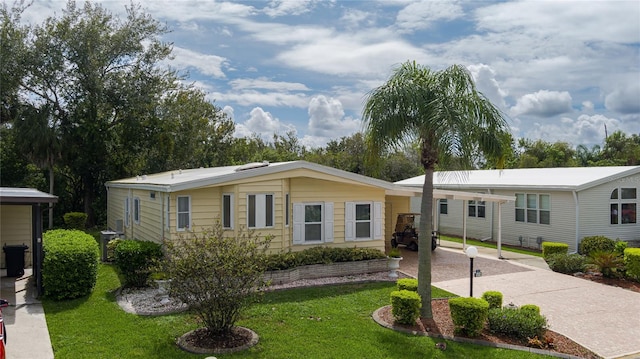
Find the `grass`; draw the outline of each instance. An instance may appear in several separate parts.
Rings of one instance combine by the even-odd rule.
[[[367,283],[296,289],[267,293],[260,304],[253,305],[238,324],[252,329],[260,335],[260,341],[257,346],[245,352],[228,355],[215,355],[219,358],[405,358],[418,357],[441,358],[534,358],[541,357],[530,353],[450,342],[445,353],[435,348],[436,339],[399,333],[379,326],[370,317],[374,310],[389,303],[390,293],[395,287],[393,283]],[[126,313],[120,309],[115,300],[114,292],[120,285],[115,269],[109,265],[100,264],[96,288],[89,297],[63,302],[44,300],[43,304],[56,359],[75,358],[204,358],[208,355],[195,355],[181,351],[175,344],[175,338],[199,326],[191,315],[183,314],[154,317],[143,317]],[[449,293],[433,288],[433,297],[453,296]]]
[[[537,250],[529,249],[525,249],[521,247],[517,247],[509,245],[502,244],[501,249],[505,251],[535,256],[542,257],[542,252]],[[497,245],[495,242],[483,241],[472,239],[467,239],[466,242],[467,244],[479,247],[483,247],[496,249]],[[462,238],[458,237],[441,236],[441,240],[444,240],[459,243],[463,243]]]

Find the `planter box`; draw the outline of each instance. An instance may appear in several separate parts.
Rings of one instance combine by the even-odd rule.
[[[327,264],[319,264],[303,266],[284,270],[270,271],[264,273],[264,279],[269,280],[274,284],[283,284],[292,282],[297,280],[322,278],[364,274],[388,271],[387,258],[361,261],[342,262]]]

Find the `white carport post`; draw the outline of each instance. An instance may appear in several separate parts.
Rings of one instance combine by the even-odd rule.
[[[467,228],[466,223],[468,207],[467,206],[467,201],[465,198],[463,201],[463,251],[466,251],[466,233]]]
[[[502,230],[501,221],[502,216],[501,213],[502,206],[502,202],[498,202],[498,231],[497,246],[497,250],[498,258],[501,259],[503,258],[501,254],[501,234]]]

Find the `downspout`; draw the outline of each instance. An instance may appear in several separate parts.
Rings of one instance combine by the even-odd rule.
[[[164,192],[161,196],[160,219],[161,218],[160,236],[161,242],[164,242],[165,228],[165,218],[164,214],[165,204],[165,196]]]
[[[576,191],[574,190],[572,193],[574,199],[575,211],[575,250],[576,254],[578,252],[579,244],[580,233],[579,232],[579,213],[580,215],[579,206],[579,199]]]

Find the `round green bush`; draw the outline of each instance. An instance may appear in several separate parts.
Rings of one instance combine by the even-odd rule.
[[[84,230],[86,227],[86,222],[88,215],[82,212],[68,212],[63,215],[63,219],[67,228],[70,229]]]
[[[556,242],[543,242],[542,245],[542,250],[543,258],[546,260],[552,255],[557,253],[566,254],[568,253],[568,244],[564,243]]]
[[[481,332],[488,315],[489,309],[489,304],[486,300],[478,298],[467,298],[460,297],[449,299],[449,306],[456,333],[466,334],[470,336],[476,336]]]
[[[593,252],[611,252],[615,251],[616,247],[616,241],[607,237],[603,236],[591,236],[583,238],[579,246],[579,253],[588,256]]]
[[[418,293],[414,291],[404,290],[400,290],[391,292],[391,297],[392,313],[397,323],[410,325],[415,323],[417,318],[420,316],[421,299]]]
[[[497,308],[489,310],[488,319],[488,324],[489,330],[495,333],[512,337],[522,340],[528,340],[526,338],[543,337],[547,327],[547,321],[545,317],[536,312],[535,308],[526,305],[518,309],[504,308]]]
[[[626,270],[626,275],[631,279],[640,282],[640,248],[626,248],[624,251],[624,262]]]
[[[584,271],[587,259],[583,256],[578,254],[571,254],[555,253],[547,258],[547,262],[551,270],[561,273],[566,274],[571,274]]]
[[[397,285],[397,290],[407,290],[417,292],[418,288],[418,280],[414,278],[401,278],[403,279],[398,279],[396,283]]]
[[[71,299],[80,297],[90,294],[96,284],[99,255],[98,245],[93,236],[79,230],[68,230],[60,229],[45,232],[43,236],[43,243],[42,282],[45,296],[56,300]]]
[[[500,308],[502,307],[503,297],[502,293],[498,291],[487,291],[482,294],[482,299],[486,300],[489,304],[489,309],[496,308]]]
[[[520,310],[525,311],[530,311],[535,314],[540,314],[540,309],[537,305],[531,304],[525,304],[520,307]]]
[[[142,287],[146,286],[152,272],[152,267],[157,261],[161,259],[163,255],[160,244],[150,241],[128,240],[123,240],[117,246],[114,251],[114,260],[116,265],[123,277],[124,282],[124,286],[131,287]]]

